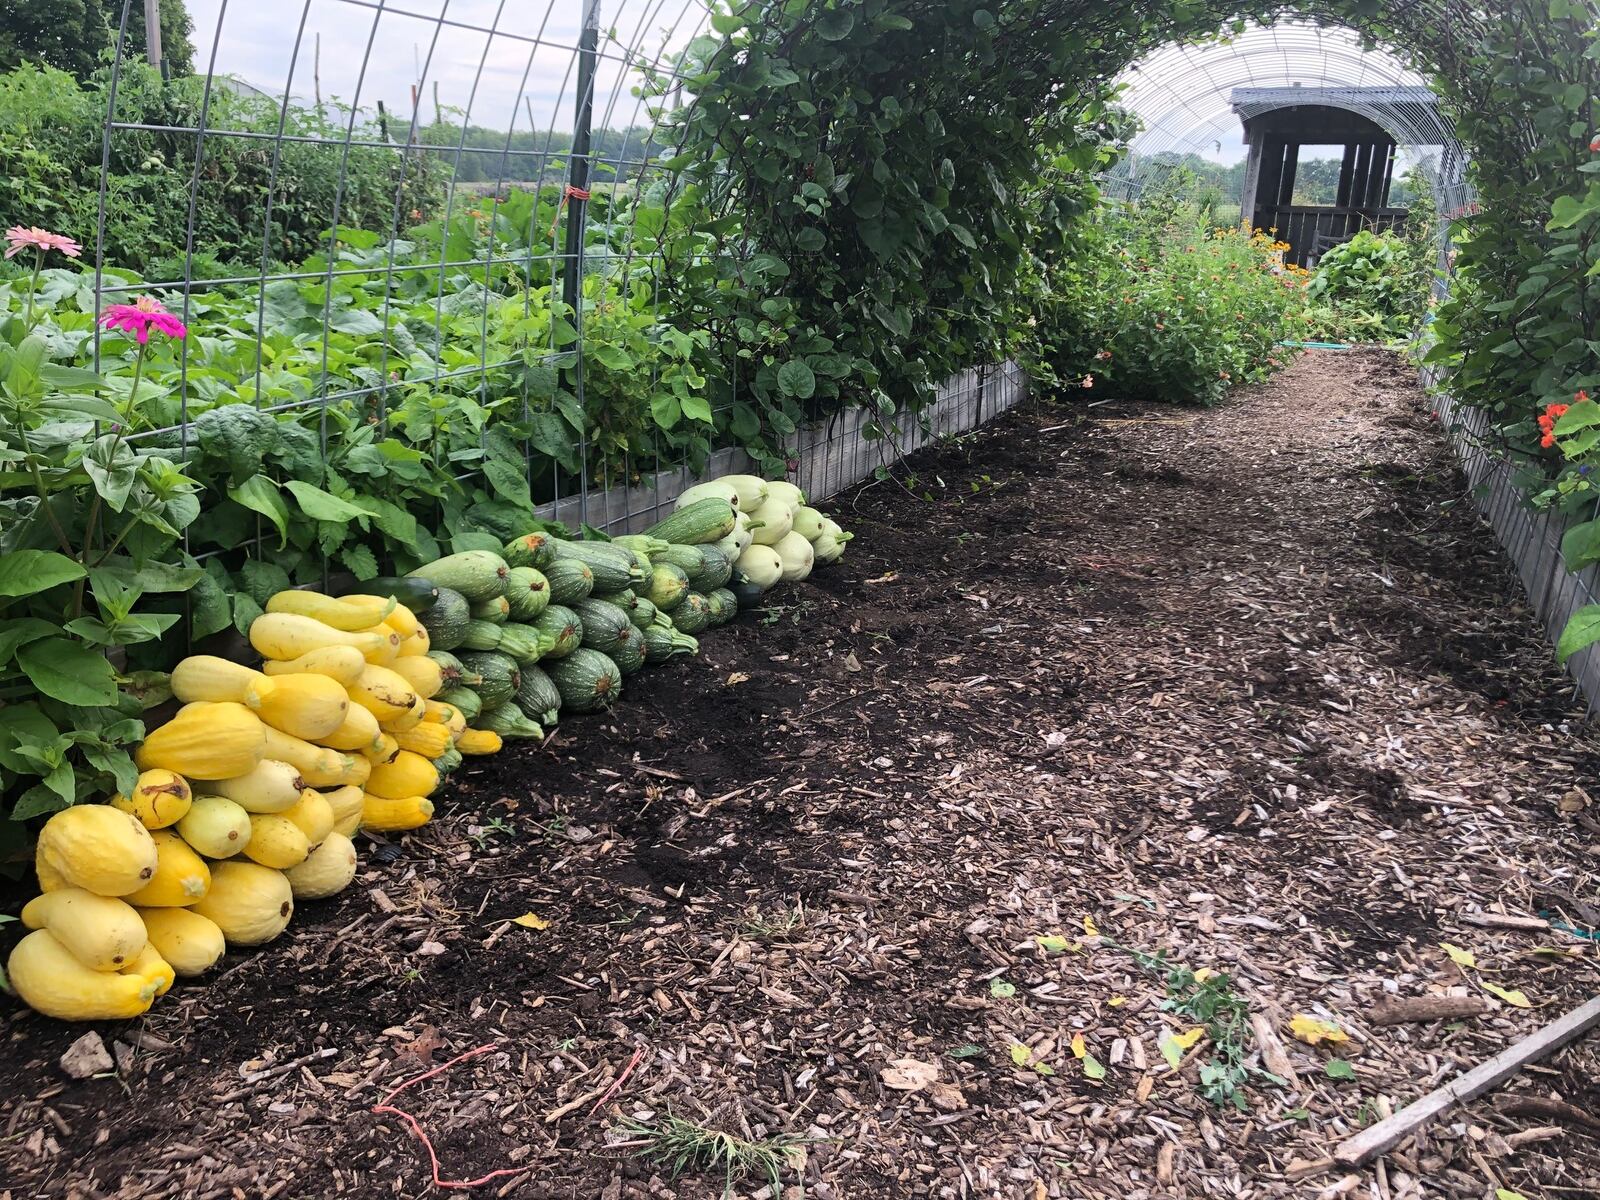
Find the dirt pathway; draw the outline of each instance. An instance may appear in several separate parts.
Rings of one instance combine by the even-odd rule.
[[[1592,779],[1600,758],[1487,533],[1474,522],[1406,370],[1385,356],[1319,354],[1216,412],[1028,406],[988,431],[919,456],[909,490],[880,482],[837,505],[859,537],[844,565],[789,593],[787,607],[708,636],[699,661],[635,679],[612,718],[565,723],[554,741],[476,766],[443,800],[441,821],[369,861],[357,887],[205,985],[180,989],[139,1025],[105,1028],[128,1048],[122,1077],[67,1084],[53,1062],[76,1032],[9,1010],[0,1016],[0,1197],[432,1196],[426,1161],[400,1121],[369,1112],[390,1087],[475,1046],[500,1047],[404,1094],[456,1180],[520,1166],[475,1194],[558,1198],[721,1195],[720,1169],[671,1170],[637,1151],[696,1147],[695,1126],[725,1131],[755,1171],[734,1193],[763,1196],[762,1166],[777,1163],[789,1197],[1085,1197],[1313,1196],[1337,1176],[1298,1179],[1291,1168],[1581,1000],[1595,988],[1593,942],[1482,927],[1472,918],[1492,906],[1595,922],[1595,822],[1559,817],[1556,802]],[[1488,1197],[1500,1186],[1532,1199],[1600,1195],[1595,1129],[1498,1109],[1509,1096],[1556,1097],[1600,1113],[1600,1039],[1592,1039],[1444,1122],[1336,1195]],[[1162,1054],[1195,1020],[1161,1004],[1211,1005],[1224,1020],[1235,997],[1280,1026],[1296,1081],[1269,1083],[1247,1032],[1237,1109],[1224,1039]],[[1468,1021],[1378,1028],[1366,1016],[1383,994],[1485,993],[1479,981],[1526,994]],[[1329,1052],[1287,1038],[1295,1013],[1337,1021],[1351,1040]],[[1476,969],[1454,963],[1441,941],[1475,954]],[[1199,986],[1179,967],[1227,974]]]

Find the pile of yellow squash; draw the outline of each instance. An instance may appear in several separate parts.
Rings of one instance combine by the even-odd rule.
[[[355,832],[417,829],[433,816],[430,795],[463,754],[493,754],[501,745],[494,732],[469,729],[460,711],[430,699],[443,685],[440,669],[428,656],[428,634],[411,611],[389,598],[287,591],[274,596],[248,633],[263,661],[260,671],[210,655],[185,658],[171,674],[172,693],[185,704],[170,721],[150,732],[134,757],[141,773],[133,793],[55,813],[40,832],[34,861],[43,893],[24,908],[21,919],[30,932],[15,946],[7,965],[11,986],[40,1013],[66,1020],[129,1018],[141,1014],[181,976],[199,975],[217,962],[229,944],[258,945],[275,939],[289,923],[296,901],[330,897],[342,891],[356,875]]]

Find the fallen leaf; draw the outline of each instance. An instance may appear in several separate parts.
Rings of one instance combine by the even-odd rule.
[[[967,1103],[961,1090],[954,1085],[943,1082],[935,1082],[928,1089],[929,1098],[934,1107],[946,1112],[954,1112],[967,1108]]]
[[[527,928],[535,930],[544,930],[550,927],[550,921],[531,911],[512,919],[512,923]]]
[[[1083,919],[1083,928],[1086,937],[1093,938],[1100,937],[1099,932],[1091,916],[1086,915]]]
[[[1104,1079],[1106,1075],[1106,1068],[1091,1054],[1085,1054],[1082,1059],[1083,1070],[1085,1078],[1094,1081],[1099,1081]]]
[[[948,1056],[956,1061],[968,1058],[982,1057],[985,1053],[984,1047],[976,1044],[969,1043],[957,1047],[949,1051]]]
[[[885,1086],[894,1090],[907,1091],[920,1091],[936,1081],[940,1072],[939,1065],[909,1058],[903,1058],[890,1062],[880,1073]]]
[[[1065,938],[1059,935],[1039,935],[1035,939],[1040,948],[1048,953],[1063,953],[1069,951],[1074,951],[1080,948],[1079,943],[1068,942]]]
[[[1442,942],[1438,945],[1444,950],[1455,964],[1463,968],[1477,968],[1477,963],[1474,953],[1447,942]]]
[[[1107,1003],[1109,1007],[1120,1007],[1126,1003],[1126,997],[1121,995],[1114,995],[1108,999]]]
[[[734,686],[749,681],[750,677],[747,673],[735,671],[728,676],[726,682],[727,686]]]
[[[1505,1188],[1497,1188],[1495,1194],[1495,1200],[1526,1200],[1522,1194]]]
[[[1074,1034],[1071,1040],[1070,1047],[1073,1056],[1078,1059],[1084,1059],[1087,1053],[1085,1041],[1081,1032]]]
[[[990,992],[992,997],[1004,999],[1013,997],[1016,992],[1016,986],[1011,982],[998,978],[990,981]]]
[[[1032,1070],[1042,1076],[1051,1076],[1055,1074],[1054,1070],[1049,1064],[1042,1062],[1033,1062],[1033,1051],[1026,1045],[1019,1043],[1013,1043],[1010,1049],[1010,1053],[1013,1063],[1019,1067],[1025,1067]]]
[[[1186,1052],[1194,1046],[1204,1034],[1204,1027],[1196,1027],[1181,1034],[1166,1034],[1160,1039],[1159,1049],[1164,1059],[1173,1070],[1177,1070]]]
[[[1203,967],[1194,972],[1194,979],[1197,984],[1202,984],[1215,976],[1217,972],[1210,968]]]
[[[1348,1041],[1348,1035],[1336,1024],[1303,1014],[1297,1014],[1290,1020],[1290,1031],[1296,1039],[1313,1046],[1326,1042],[1336,1044]]]
[[[1328,1078],[1338,1080],[1350,1080],[1355,1078],[1355,1072],[1350,1063],[1342,1059],[1335,1058],[1327,1061],[1324,1066],[1325,1073]]]
[[[844,657],[843,664],[845,669],[851,672],[861,672],[862,666],[852,651]]]
[[[1533,1008],[1532,1004],[1523,992],[1519,990],[1506,989],[1485,980],[1479,980],[1482,987],[1506,1003],[1519,1008]]]

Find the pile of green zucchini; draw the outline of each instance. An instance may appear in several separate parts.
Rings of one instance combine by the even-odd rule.
[[[698,651],[698,634],[732,620],[741,608],[759,603],[766,590],[784,578],[804,578],[815,562],[836,559],[849,535],[836,528],[822,548],[828,560],[806,543],[803,570],[765,561],[797,547],[773,548],[793,531],[803,499],[795,489],[796,505],[777,500],[772,489],[790,487],[758,481],[738,489],[719,479],[689,490],[673,513],[639,535],[575,540],[542,529],[516,538],[500,551],[466,550],[426,564],[410,574],[435,586],[438,597],[418,616],[430,636],[430,657],[439,665],[446,686],[434,699],[459,708],[473,728],[491,730],[503,739],[538,738],[564,714],[606,710],[622,693],[624,678],[646,666]],[[741,499],[753,501],[783,531],[769,543],[756,543],[753,535],[769,525],[741,510]],[[817,535],[825,534],[820,513],[815,513]]]

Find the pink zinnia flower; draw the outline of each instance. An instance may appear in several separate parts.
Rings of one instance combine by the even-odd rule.
[[[5,235],[9,245],[3,256],[9,260],[28,247],[35,248],[41,251],[58,250],[70,258],[79,258],[83,248],[73,239],[36,227],[12,226]]]
[[[98,319],[106,329],[118,329],[133,335],[140,345],[147,344],[151,327],[168,337],[180,339],[185,337],[187,330],[182,321],[166,311],[159,301],[152,297],[142,296],[133,304],[110,304]]]

